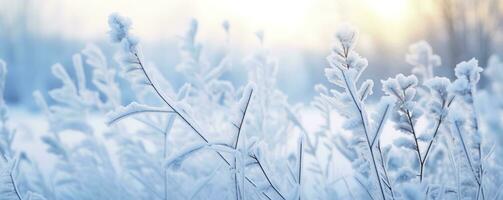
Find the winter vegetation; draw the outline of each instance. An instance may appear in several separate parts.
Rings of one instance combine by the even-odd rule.
[[[461,199],[492,200],[503,199],[503,63],[496,54],[481,62],[474,58],[453,65],[454,79],[437,75],[442,60],[425,40],[415,43],[401,55],[409,65],[409,73],[400,73],[377,83],[365,73],[373,65],[357,52],[359,33],[356,27],[342,23],[334,35],[332,48],[327,50],[324,74],[325,82],[314,87],[316,95],[307,103],[292,103],[277,84],[279,63],[270,51],[265,30],[254,33],[257,48],[242,60],[246,69],[240,85],[224,76],[236,66],[230,55],[233,51],[230,47],[232,26],[227,20],[222,23],[225,51],[216,56],[198,38],[200,23],[193,19],[178,40],[179,63],[174,66],[156,66],[142,50],[142,40],[136,35],[132,19],[113,12],[108,19],[108,39],[116,56],[110,57],[97,45],[91,44],[72,56],[70,66],[57,63],[50,68],[53,79],[59,82],[58,87],[49,91],[34,91],[32,97],[43,120],[49,125],[45,133],[36,133],[35,140],[40,141],[52,161],[35,159],[33,154],[15,143],[33,143],[18,132],[18,123],[9,118],[9,108],[4,99],[5,83],[9,65],[0,59],[0,200],[163,199],[259,199],[276,200],[325,199],[420,200]],[[185,84],[178,86],[162,72],[165,67],[172,67]],[[482,89],[478,82],[483,78],[489,83]],[[40,168],[42,162],[51,162],[50,167]]]

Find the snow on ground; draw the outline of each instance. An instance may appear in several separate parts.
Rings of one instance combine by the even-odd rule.
[[[45,117],[40,113],[36,113],[22,108],[14,107],[9,110],[10,121],[10,125],[16,129],[17,133],[14,143],[14,147],[20,151],[26,152],[30,159],[36,160],[42,172],[47,173],[51,171],[57,160],[55,157],[47,152],[47,146],[42,142],[41,137],[49,134],[49,127]],[[98,138],[105,142],[115,164],[118,162],[116,153],[118,149],[116,144],[105,139],[104,135],[108,129],[104,116],[96,115],[92,115],[89,119],[93,127]],[[351,164],[339,152],[335,152],[334,160],[336,169],[334,169],[334,179],[338,179],[342,177],[349,177],[353,173]],[[300,117],[301,121],[309,132],[314,133],[323,121],[323,118],[314,110],[304,110]],[[69,147],[79,141],[82,137],[81,133],[70,131],[63,132],[62,138]],[[384,129],[382,137],[383,144],[388,144],[398,135],[393,128],[391,123],[387,123]],[[333,112],[332,122],[333,130],[344,132],[341,126],[344,119]],[[125,119],[129,121],[121,123],[129,130],[137,130],[142,128],[142,124],[136,120],[130,119]],[[327,148],[320,148],[318,160],[324,161],[327,154]],[[424,127],[424,123],[420,122],[420,128]],[[288,145],[295,145],[295,142],[289,142]],[[320,146],[325,142],[329,141],[320,141]],[[317,162],[311,158],[310,162]]]

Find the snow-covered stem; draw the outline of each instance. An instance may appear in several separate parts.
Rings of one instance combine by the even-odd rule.
[[[463,148],[463,152],[468,164],[471,171],[478,185],[482,184],[481,183],[479,179],[479,177],[475,171],[473,166],[471,157],[469,154],[469,152],[465,141],[462,135],[460,127],[461,125],[459,122],[455,121],[452,126],[453,126],[453,132],[455,132],[458,136],[460,140],[461,145]]]
[[[353,101],[358,110],[360,119],[362,120],[362,123],[369,151],[371,155],[372,161],[373,167],[374,165],[374,170],[377,181],[381,191],[382,198],[385,199],[384,190],[383,192],[382,184],[380,180],[380,176],[377,169],[376,160],[374,154],[374,153],[370,139],[368,127],[369,127],[366,112],[363,110],[361,101],[356,99],[355,96],[352,91],[354,90],[350,88],[352,87],[347,81],[346,73],[341,69],[342,75],[343,73],[344,80]],[[344,57],[347,59],[347,53]]]
[[[175,120],[175,116],[173,115],[168,117],[168,121],[166,127],[164,131],[163,140],[163,158],[166,159],[168,158],[168,146],[167,148],[168,142],[168,134],[171,130],[173,126],[173,124]],[[168,177],[168,169],[165,169],[164,172],[164,194],[165,200],[169,199],[168,198],[168,182],[169,184]]]
[[[382,113],[378,119],[377,126],[376,130],[374,135],[375,135],[373,140],[372,141],[371,145],[372,147],[374,146],[376,141],[379,141],[380,134],[382,131],[384,127],[386,119],[389,114],[391,105],[387,104],[386,104],[384,109],[384,113]],[[380,144],[377,145],[380,146]]]
[[[18,200],[23,200],[22,196],[21,196],[18,188],[17,183],[14,177],[13,176],[13,169],[11,169],[9,173],[9,176],[13,185],[14,191],[17,196],[20,199]],[[14,169],[14,166],[17,164],[14,164],[13,167]]]
[[[347,190],[350,195],[351,199],[355,200],[355,199],[354,195],[349,186],[345,177],[342,177],[342,179]]]
[[[238,150],[238,146],[240,141],[240,136],[242,132],[244,121],[245,123],[245,118],[252,98],[254,90],[254,84],[250,84],[244,89],[242,97],[238,104],[238,114],[239,112],[238,118],[237,125],[236,122],[232,122],[232,125],[237,129],[236,134],[236,138],[233,147],[236,150]],[[234,174],[234,178],[236,194],[237,199],[241,199],[244,198],[244,191],[241,191],[240,190],[238,182],[238,173],[237,175],[238,167],[238,163],[236,155],[234,158],[234,168],[236,171]],[[245,170],[246,169],[238,169],[241,170],[243,174]],[[242,187],[243,189],[244,190],[244,187]]]
[[[383,169],[384,174],[383,178],[386,180],[383,182],[387,183],[386,185],[390,191],[391,192],[391,196],[393,200],[395,199],[395,193],[394,195],[393,185],[391,181],[390,177],[387,170],[387,167],[384,160],[384,154],[383,154],[380,142],[380,140],[377,144],[377,146],[378,152],[381,158],[380,161],[382,163],[380,163]]]
[[[424,156],[421,160],[421,164],[420,167],[421,167],[420,171],[421,171],[420,175],[422,176],[424,175],[423,172],[425,165],[426,167],[426,162],[428,158],[428,156],[431,151],[433,144],[436,139],[439,132],[440,127],[444,119],[443,116],[440,116],[437,120],[433,134],[433,135],[430,141],[428,142],[426,150],[424,154]],[[445,108],[443,109],[449,109],[450,105],[451,105],[455,98],[455,96],[452,96],[447,104],[446,105],[444,101],[442,104],[443,106],[445,105]],[[420,180],[424,179],[422,178],[424,177],[420,177]]]
[[[353,177],[356,181],[365,191],[370,198],[371,200],[375,200],[375,199],[370,191],[365,185],[358,177],[359,176],[355,176]]]
[[[254,155],[250,157],[253,159],[254,159],[258,166],[259,166],[260,170],[265,177],[267,181],[269,184],[278,195],[284,200],[286,200],[286,199],[282,194],[272,182],[272,181],[269,175],[268,175],[260,161],[261,160]]]
[[[367,95],[371,93],[367,86],[359,93],[355,85],[362,72],[366,68],[367,62],[354,52],[353,49],[356,42],[357,32],[351,27],[344,27],[337,32],[337,37],[339,45],[333,49],[333,55],[328,58],[330,64],[332,68],[327,68],[325,71],[329,81],[345,89],[345,91],[349,96],[349,100],[354,106],[356,108],[357,114],[363,130],[367,147],[366,147],[370,154],[371,158],[371,162],[376,180],[377,181],[382,199],[385,199],[384,189],[383,188],[377,166],[377,163],[372,146],[371,134],[369,121],[366,110],[363,105],[363,101]],[[370,80],[370,84],[370,88],[373,84]]]
[[[462,62],[456,65],[455,71],[456,79],[451,86],[449,90],[461,98],[461,103],[468,106],[471,111],[470,117],[471,121],[470,128],[471,126],[472,136],[471,147],[474,147],[478,155],[478,164],[471,158],[469,149],[465,140],[462,135],[460,126],[462,125],[463,119],[460,118],[464,115],[461,113],[455,113],[460,116],[453,115],[454,132],[457,132],[470,168],[476,180],[478,188],[477,193],[481,193],[482,199],[485,199],[484,189],[482,180],[483,172],[483,167],[481,145],[481,134],[479,129],[478,114],[475,105],[475,101],[477,84],[480,79],[480,73],[484,70],[478,66],[478,62],[475,58],[470,60]]]
[[[458,166],[453,154],[451,147],[452,146],[454,146],[452,142],[454,140],[450,139],[446,142],[448,142],[448,145],[446,145],[447,151],[449,155],[449,159],[453,166],[454,166],[455,170],[455,180],[457,192],[456,191],[457,197],[458,200],[462,199],[461,198],[460,195],[461,187],[460,185],[459,166]]]
[[[302,191],[302,187],[301,180],[302,182],[302,177],[303,155],[304,148],[303,145],[303,137],[300,138],[299,153],[298,170],[298,182],[299,190]],[[299,200],[301,199],[302,193],[300,193],[299,196]]]

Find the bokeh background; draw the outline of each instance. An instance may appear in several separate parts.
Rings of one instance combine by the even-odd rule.
[[[107,39],[107,16],[114,11],[132,18],[134,25],[133,32],[141,38],[144,52],[149,61],[153,61],[177,87],[183,82],[173,68],[179,61],[178,45],[179,35],[184,33],[193,17],[199,21],[198,39],[207,51],[217,54],[226,48],[230,48],[234,68],[224,77],[238,83],[245,83],[246,74],[243,62],[259,44],[255,36],[256,31],[264,31],[266,46],[279,63],[278,85],[288,95],[291,102],[308,102],[314,95],[313,85],[326,82],[322,71],[327,64],[325,60],[333,41],[333,34],[340,23],[349,22],[360,29],[358,52],[368,59],[370,64],[366,76],[373,79],[380,86],[379,80],[399,72],[410,73],[411,66],[406,63],[404,58],[410,44],[423,39],[431,44],[434,51],[442,57],[442,66],[436,69],[438,74],[452,77],[454,64],[475,56],[484,68],[491,53],[501,53],[501,47],[494,44],[501,43],[502,2],[498,0],[211,0],[168,1],[156,0],[91,0],[79,1],[57,0],[0,0],[0,55],[9,65],[5,98],[10,105],[31,109],[35,108],[32,96],[33,90],[41,90],[43,94],[49,89],[57,87],[60,83],[50,75],[50,65],[59,62],[66,66],[71,64],[71,55],[79,51],[88,43],[97,44],[111,58],[115,51]],[[225,32],[221,25],[226,20],[230,25],[229,33]],[[110,65],[117,65],[110,58]],[[482,79],[481,88],[485,85]]]

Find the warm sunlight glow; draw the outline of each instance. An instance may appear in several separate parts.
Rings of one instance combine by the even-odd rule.
[[[377,15],[385,20],[398,21],[404,17],[407,13],[409,0],[367,0],[368,4],[368,5],[373,12]]]
[[[39,24],[43,24],[42,32],[51,34],[56,33],[63,33],[64,37],[81,39],[102,38],[107,30],[107,24],[102,21],[112,12],[127,13],[130,17],[135,19],[135,32],[145,41],[166,39],[171,40],[185,31],[190,18],[196,18],[200,23],[201,34],[197,37],[203,40],[216,41],[222,35],[221,22],[227,20],[231,25],[231,35],[235,45],[246,46],[257,44],[253,33],[259,30],[263,30],[266,36],[266,40],[270,46],[300,46],[313,49],[325,49],[331,45],[332,34],[340,23],[345,22],[353,23],[368,34],[373,36],[392,40],[397,43],[401,42],[396,34],[405,35],[415,10],[411,9],[413,0],[352,0],[347,2],[328,0],[218,0],[168,1],[150,0],[140,3],[134,0],[112,0],[104,2],[99,0],[89,0],[69,3],[63,0],[53,0],[60,3],[47,4],[40,4],[48,8],[41,15]],[[78,29],[63,29],[60,27],[73,27],[79,25]],[[45,23],[56,17],[61,20]],[[51,12],[64,6],[63,11]]]

